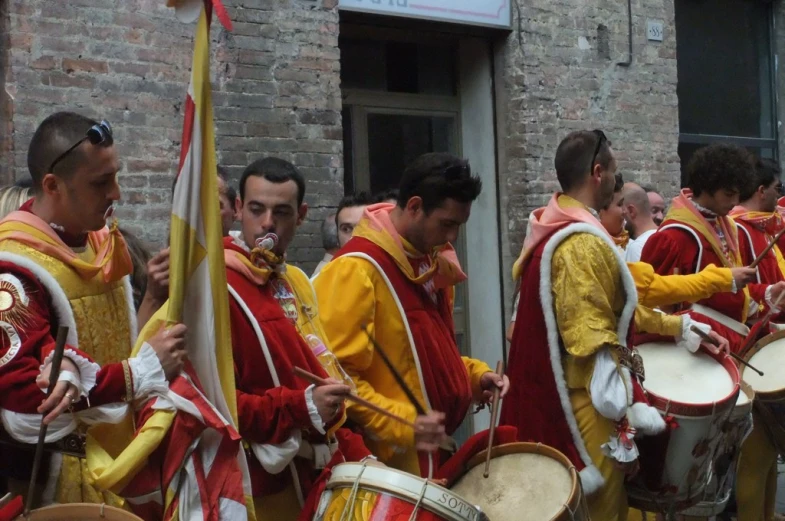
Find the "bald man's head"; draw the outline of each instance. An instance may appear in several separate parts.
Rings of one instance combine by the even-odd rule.
[[[650,213],[650,203],[646,191],[640,186],[635,183],[629,182],[624,184],[623,194],[625,205],[632,205],[637,209],[639,213]]]

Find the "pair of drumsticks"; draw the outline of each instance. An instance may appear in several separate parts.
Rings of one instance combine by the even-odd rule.
[[[424,415],[428,413],[420,403],[401,375],[394,366],[383,348],[373,336],[365,324],[362,328],[373,345],[375,350],[379,354],[385,365],[417,411],[418,415]],[[415,424],[406,419],[376,405],[368,400],[354,394],[348,394],[346,399],[414,429]],[[496,387],[493,392],[492,407],[492,416],[487,455],[484,477],[488,478],[489,472],[490,458],[498,412],[500,388]],[[295,375],[316,386],[329,385],[328,381],[299,367],[294,367],[293,371]],[[503,372],[503,364],[500,360],[497,365],[496,373],[501,376]],[[453,450],[454,439],[449,447],[442,447],[449,450]]]

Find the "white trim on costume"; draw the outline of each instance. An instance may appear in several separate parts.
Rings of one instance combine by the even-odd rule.
[[[623,288],[626,295],[626,302],[618,320],[617,333],[620,344],[626,346],[629,327],[638,303],[635,282],[620,252],[604,232],[591,225],[584,223],[573,223],[553,234],[544,247],[540,264],[540,296],[546,327],[552,369],[561,405],[576,448],[586,467],[580,472],[581,478],[587,495],[596,491],[605,484],[603,477],[592,461],[581,435],[571,404],[562,365],[560,338],[554,307],[552,291],[552,280],[551,263],[557,247],[568,237],[576,233],[586,233],[596,236],[606,243],[613,253],[619,265]],[[626,390],[628,404],[627,413],[632,405],[632,387],[630,374],[627,368],[621,366],[620,371]],[[627,417],[633,427],[633,418]],[[641,404],[649,409],[649,405]]]
[[[274,474],[273,470],[279,469],[285,460],[291,472],[295,490],[300,506],[304,506],[305,498],[299,480],[299,475],[293,462],[294,458],[299,450],[302,439],[301,431],[297,431],[281,445],[250,443],[253,453],[267,472]],[[254,330],[265,358],[274,386],[279,387],[280,381],[265,338],[258,321],[248,306],[237,291],[229,284],[227,284],[229,293],[239,305]]]
[[[389,278],[377,261],[367,254],[360,252],[350,252],[342,255],[342,257],[353,257],[365,260],[375,267],[385,283],[394,300],[405,328],[411,351],[417,372],[421,391],[426,403],[425,405],[428,409],[432,409],[425,385],[419,358],[409,323],[401,302]],[[427,478],[433,478],[434,466],[432,455],[429,452],[428,457],[429,466]]]

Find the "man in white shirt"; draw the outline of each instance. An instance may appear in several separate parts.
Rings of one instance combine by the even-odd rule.
[[[631,238],[627,246],[625,257],[626,262],[639,262],[644,245],[649,238],[657,229],[657,225],[653,220],[649,198],[645,190],[635,183],[627,182],[623,187],[623,202],[627,228]]]

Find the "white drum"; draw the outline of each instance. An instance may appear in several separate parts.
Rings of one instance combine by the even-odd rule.
[[[702,352],[693,354],[672,343],[658,342],[642,344],[636,348],[643,360],[646,377],[643,386],[652,405],[658,409],[670,427],[663,434],[636,439],[640,453],[641,471],[639,477],[627,485],[629,502],[632,507],[648,511],[678,511],[697,504],[703,497],[712,475],[714,457],[726,437],[724,430],[734,409],[739,391],[739,371],[731,359],[725,355],[712,356]]]

